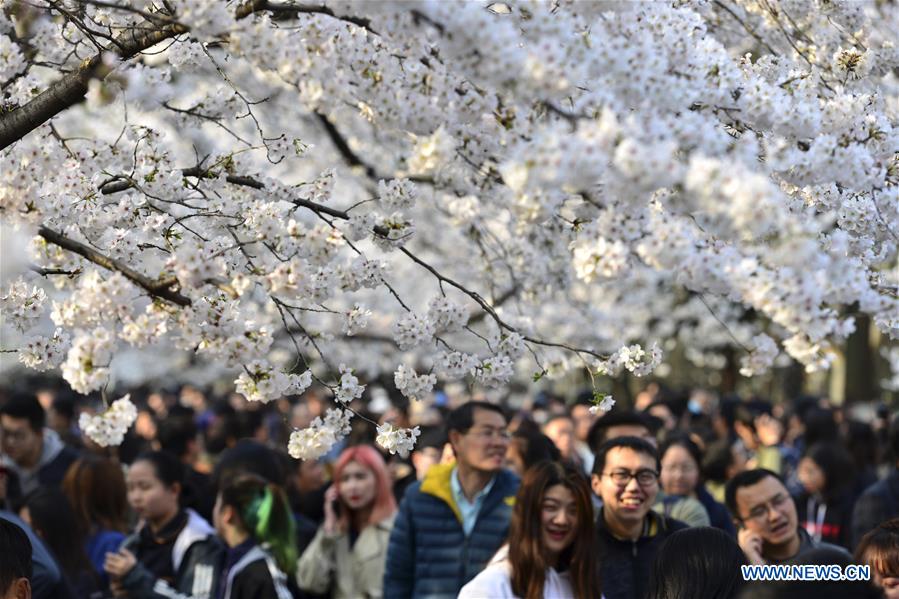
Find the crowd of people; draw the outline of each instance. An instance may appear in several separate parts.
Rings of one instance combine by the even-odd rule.
[[[803,397],[781,404],[699,391],[677,394],[655,386],[638,395],[632,409],[594,410],[589,393],[572,400],[542,393],[523,406],[512,407],[466,397],[452,399],[443,394],[406,406],[367,397],[352,406],[370,419],[423,431],[409,458],[387,454],[374,443],[375,428],[360,418],[351,434],[322,459],[295,461],[284,452],[288,432],[321,414],[329,402],[320,390],[266,404],[247,402],[238,396],[219,398],[192,386],[166,391],[133,390],[139,418],[121,446],[103,449],[79,434],[76,425],[79,413],[98,409],[97,398],[75,396],[63,387],[40,381],[0,390],[0,597],[49,599],[122,597],[238,599],[403,598],[411,597],[664,599],[753,597],[899,597],[899,418],[882,406],[866,421],[822,398]],[[869,565],[870,580],[749,582],[742,565]]]

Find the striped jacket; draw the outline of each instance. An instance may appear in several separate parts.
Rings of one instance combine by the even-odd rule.
[[[409,487],[400,506],[389,542],[384,581],[384,599],[417,598],[455,598],[462,587],[484,569],[495,553],[506,541],[514,500],[519,484],[518,477],[505,469],[498,472],[493,486],[485,498],[470,535],[466,536],[463,529],[461,513],[453,498],[450,481],[454,464],[432,466],[423,480]]]

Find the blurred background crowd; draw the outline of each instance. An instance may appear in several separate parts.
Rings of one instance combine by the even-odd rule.
[[[290,430],[306,426],[331,405],[328,395],[317,389],[266,404],[245,401],[240,395],[219,396],[198,386],[131,389],[131,396],[140,416],[120,447],[102,449],[78,433],[78,414],[100,409],[100,398],[75,395],[63,382],[44,378],[20,379],[0,389],[0,505],[1,513],[25,525],[35,542],[34,597],[78,597],[139,596],[140,585],[161,577],[174,587],[181,585],[176,546],[187,530],[215,529],[228,552],[226,570],[238,564],[247,533],[268,548],[267,556],[288,572],[283,581],[268,581],[275,596],[329,597],[380,596],[391,521],[407,490],[433,467],[455,461],[444,422],[452,409],[476,396],[436,394],[427,400],[403,405],[375,393],[354,402],[353,408],[368,419],[355,418],[353,432],[320,460],[294,461],[285,451]],[[887,405],[865,405],[856,410],[834,405],[825,397],[800,396],[775,404],[758,397],[723,396],[701,389],[674,390],[652,383],[635,396],[631,406],[618,405],[608,413],[595,410],[591,391],[568,397],[540,392],[517,406],[501,406],[506,419],[504,468],[521,478],[531,466],[547,460],[562,463],[590,478],[598,450],[611,439],[626,436],[645,440],[656,449],[661,465],[653,511],[692,527],[714,527],[736,540],[738,532],[733,511],[727,509],[726,484],[745,471],[762,468],[777,474],[793,499],[799,526],[810,539],[854,552],[865,535],[899,513],[899,423]],[[372,421],[422,429],[415,450],[406,459],[378,451]],[[339,530],[354,530],[346,548],[355,556],[334,557],[335,548],[322,545]],[[281,501],[291,520],[289,537],[279,538],[272,521]],[[369,572],[359,553],[368,543],[381,562]],[[899,572],[882,572],[881,587],[899,592]],[[204,571],[199,551],[190,551],[194,586]],[[209,596],[239,597],[236,588],[225,591],[220,577]],[[148,581],[135,580],[135,562],[147,572]],[[590,496],[596,510],[604,503],[597,491]],[[350,573],[327,559],[354,564]],[[245,487],[253,491],[244,502],[239,491]],[[339,496],[333,483],[339,476],[343,482]],[[169,534],[167,552],[157,549]],[[229,504],[240,517],[229,518]]]

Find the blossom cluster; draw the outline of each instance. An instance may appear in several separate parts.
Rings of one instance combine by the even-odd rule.
[[[418,399],[424,399],[430,393],[437,382],[437,377],[433,374],[416,374],[415,370],[407,367],[401,364],[394,374],[394,383],[398,391],[411,400]]]
[[[46,300],[46,293],[40,287],[33,287],[29,290],[27,284],[21,278],[12,283],[6,295],[0,296],[0,313],[3,317],[4,322],[24,333],[36,323],[43,313],[43,306]]]
[[[295,430],[291,433],[288,443],[288,452],[291,457],[305,460],[316,459],[329,452],[333,446],[350,433],[353,414],[350,410],[339,409],[327,409],[324,418],[316,417],[308,428]]]
[[[657,343],[653,343],[648,350],[644,350],[639,344],[624,346],[615,351],[607,360],[598,360],[595,365],[597,373],[606,375],[615,376],[625,368],[636,376],[641,377],[651,373],[661,363],[662,353]]]
[[[339,364],[340,379],[338,385],[335,391],[335,399],[342,404],[348,404],[354,400],[361,397],[365,389],[365,385],[359,385],[359,381],[351,369],[343,364]]]
[[[589,363],[598,373],[648,375],[663,359],[656,341],[681,344],[689,360],[707,367],[721,365],[723,347],[739,347],[742,373],[758,377],[783,353],[811,371],[825,368],[856,324],[846,311],[865,313],[887,339],[899,335],[896,223],[899,219],[899,132],[896,126],[899,9],[894,4],[813,0],[808,10],[770,11],[752,2],[597,3],[507,1],[491,4],[413,0],[403,4],[346,0],[275,15],[271,4],[174,0],[165,6],[189,32],[172,40],[160,22],[120,7],[87,5],[78,23],[38,2],[25,21],[14,23],[0,10],[0,72],[7,108],[24,115],[39,92],[54,97],[66,75],[104,46],[87,97],[1,148],[0,206],[11,227],[33,237],[28,254],[33,270],[0,298],[4,325],[23,335],[3,338],[28,368],[60,370],[73,389],[87,393],[109,383],[116,354],[127,346],[146,352],[179,350],[228,372],[247,399],[266,401],[307,388],[313,375],[282,372],[283,356],[302,357],[336,396],[338,410],[291,438],[291,453],[310,457],[333,446],[353,415],[342,407],[363,395],[361,379],[393,372],[395,384],[406,397],[425,398],[440,380],[499,387],[534,370],[556,378]],[[125,59],[93,31],[145,32],[155,28],[162,50]],[[385,428],[383,443],[399,451],[415,436]]]
[[[265,403],[286,395],[301,395],[312,383],[312,373],[308,370],[299,375],[285,373],[268,364],[261,361],[254,361],[245,367],[245,371],[234,381],[236,391],[244,396],[248,401],[259,401]]]
[[[78,425],[83,434],[102,447],[117,446],[121,444],[127,431],[135,421],[138,415],[137,409],[130,400],[130,395],[126,395],[114,401],[103,413],[92,415],[84,412],[80,415]]]
[[[420,428],[417,426],[411,429],[396,428],[391,423],[385,423],[377,427],[376,443],[386,450],[392,455],[398,455],[403,458],[407,457],[414,447],[417,438],[420,434]]]

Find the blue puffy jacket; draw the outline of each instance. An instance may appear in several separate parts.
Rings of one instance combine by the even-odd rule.
[[[497,474],[493,486],[485,498],[470,536],[465,536],[459,509],[453,498],[450,481],[454,464],[433,466],[422,481],[415,483],[408,488],[399,509],[389,543],[384,582],[384,599],[410,598],[455,598],[462,587],[481,572],[506,539],[519,480],[513,473],[503,470]]]

